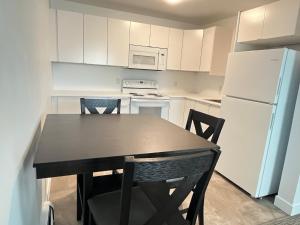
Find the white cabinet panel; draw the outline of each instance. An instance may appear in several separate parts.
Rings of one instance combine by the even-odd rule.
[[[130,29],[130,44],[136,45],[149,46],[150,32],[150,24],[146,24],[135,22],[131,22]]]
[[[169,39],[168,51],[167,68],[169,70],[180,70],[181,66],[181,56],[183,37],[183,30],[178,29],[170,28]]]
[[[300,0],[282,0],[266,5],[266,9],[265,16],[263,33],[262,38],[265,39],[275,38],[285,36],[290,36],[295,34],[297,28],[299,12],[299,8]]]
[[[91,64],[98,64],[103,65],[107,64],[107,18],[90,15],[84,15],[84,63]]]
[[[202,49],[201,60],[200,71],[207,72],[209,72],[211,68],[212,61],[214,49],[215,36],[216,32],[216,27],[212,27],[204,30],[203,43]]]
[[[117,66],[123,66],[127,67],[128,65],[129,43],[129,37],[130,23],[131,22],[122,20],[112,19],[109,18],[108,21],[108,65]]]
[[[184,33],[183,43],[182,52],[181,66],[181,70],[188,71],[199,71],[200,69],[200,64],[202,47],[203,31],[204,30],[185,30]]]
[[[57,10],[58,35],[58,56],[60,62],[83,63],[83,14],[78,13],[69,11]]]
[[[57,43],[57,13],[56,9],[50,9],[50,13],[49,16],[50,16],[49,20],[50,24],[49,23],[50,29],[50,61],[56,61],[58,60]]]
[[[167,27],[159,26],[155,25],[151,25],[150,45],[150,46],[155,47],[164,48],[168,48],[169,36],[169,28]]]
[[[181,127],[185,127],[185,124],[183,120],[185,108],[185,100],[183,99],[171,99],[170,102],[169,117],[169,121]]]
[[[244,42],[256,40],[260,39],[262,34],[264,20],[265,10],[265,6],[261,6],[263,7],[260,7],[245,11],[241,13],[238,31],[238,42]]]
[[[219,27],[212,27],[204,30],[203,44],[202,49],[201,60],[200,71],[207,72],[212,75],[224,76],[225,75],[228,57],[231,48],[233,33],[233,31],[227,28]]]

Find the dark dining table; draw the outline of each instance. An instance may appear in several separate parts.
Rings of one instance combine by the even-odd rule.
[[[149,157],[157,155],[183,153],[187,152],[200,151],[219,150],[218,146],[186,130],[158,117],[134,114],[108,115],[101,115],[53,114],[49,114],[46,119],[42,133],[39,140],[33,165],[36,169],[36,175],[37,179],[47,178],[61,176],[82,174],[85,178],[83,184],[84,193],[83,200],[83,224],[87,225],[87,200],[91,191],[91,186],[90,178],[93,172],[121,169],[123,166],[125,156],[145,156]]]

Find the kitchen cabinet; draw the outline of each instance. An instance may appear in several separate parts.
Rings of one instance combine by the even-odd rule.
[[[229,52],[230,52],[231,46],[232,41],[233,31],[227,28],[213,26],[204,30],[203,43],[201,57],[200,67],[200,71],[207,72],[212,75],[219,75],[223,76],[225,75],[228,56]]]
[[[237,42],[241,43],[262,44],[272,45],[277,44],[292,44],[300,42],[300,27],[298,22],[299,20],[300,0],[280,0],[257,8],[241,12],[238,30],[238,37]]]
[[[169,121],[173,123],[178,126],[183,127],[185,127],[185,124],[183,120],[185,108],[185,99],[183,98],[171,98],[170,102],[169,117]]]
[[[58,42],[58,58],[60,62],[83,63],[83,14],[69,11],[57,10],[57,20]]]
[[[122,66],[127,67],[128,65],[129,43],[129,41],[130,21],[129,21],[114,19],[109,18],[108,21],[108,65],[117,66]]]
[[[265,6],[265,15],[264,26],[262,35],[262,39],[269,39],[276,38],[285,37],[300,36],[300,28],[298,24],[299,18],[300,0],[280,0]]]
[[[168,49],[167,68],[169,70],[180,70],[181,66],[181,56],[183,37],[183,30],[172,28],[170,28],[169,34]]]
[[[221,110],[220,106],[212,105],[210,105],[209,112],[208,114],[216,117],[220,117],[221,115]]]
[[[53,113],[64,114],[79,114],[81,113],[80,108],[80,97],[75,97],[69,96],[63,97],[57,96],[59,97],[52,97],[52,104],[55,106],[51,107],[57,111]],[[129,109],[130,99],[128,98],[121,98],[121,114],[127,114],[129,113]],[[112,98],[110,97],[87,97],[90,98],[102,98],[100,99],[107,98]],[[115,113],[118,111],[116,110],[115,109],[113,113]]]
[[[263,28],[265,11],[265,6],[261,6],[256,8],[241,12],[240,17],[238,31],[238,35],[237,42],[246,42],[260,39],[261,37]]]
[[[84,63],[89,64],[91,64],[106,65],[107,63],[107,19],[106,17],[102,17],[90,15],[84,15]]]
[[[150,34],[150,24],[146,24],[135,22],[131,22],[130,29],[130,44],[136,45],[149,46]],[[122,34],[121,32],[120,34]]]
[[[200,65],[202,46],[203,34],[203,30],[184,30],[183,44],[182,48],[181,69],[181,70],[186,71],[200,71]]]
[[[154,47],[163,48],[168,48],[169,36],[169,28],[167,27],[159,26],[155,25],[151,25],[150,46]]]
[[[50,19],[49,17],[50,37],[50,61],[54,61],[52,62],[58,61],[57,42],[57,13],[56,9],[50,9],[49,15]]]

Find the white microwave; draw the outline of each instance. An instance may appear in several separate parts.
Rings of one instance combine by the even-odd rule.
[[[135,69],[156,70],[166,70],[167,56],[167,49],[165,49],[150,47],[142,46],[130,45],[129,54],[129,68]]]

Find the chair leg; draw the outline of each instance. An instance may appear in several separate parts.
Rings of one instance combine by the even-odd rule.
[[[77,175],[77,182],[76,186],[77,192],[77,221],[81,220],[82,214],[82,206],[80,192],[79,187],[80,189],[80,183],[81,181],[80,176],[82,175]]]
[[[198,219],[199,225],[204,225],[204,198],[203,200],[202,198],[201,203],[198,214]]]

